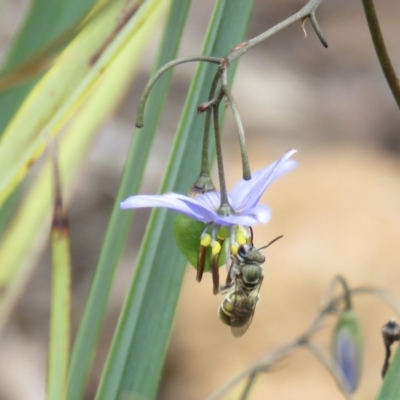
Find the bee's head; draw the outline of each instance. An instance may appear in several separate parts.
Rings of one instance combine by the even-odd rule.
[[[261,264],[265,262],[265,258],[263,254],[256,248],[251,244],[247,243],[240,246],[237,253],[237,257],[241,263],[256,263]]]
[[[256,263],[261,264],[265,262],[265,256],[259,251],[268,247],[273,243],[283,237],[283,234],[274,239],[269,243],[267,245],[260,248],[259,249],[255,248],[252,242],[243,244],[238,248],[237,255],[238,260],[243,263]]]

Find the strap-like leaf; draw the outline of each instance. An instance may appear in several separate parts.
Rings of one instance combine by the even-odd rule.
[[[68,385],[68,399],[73,400],[82,398],[98,337],[105,313],[114,275],[125,243],[132,216],[132,212],[121,212],[119,202],[130,194],[137,192],[140,186],[147,160],[155,134],[159,118],[170,82],[171,73],[166,73],[157,83],[150,97],[145,128],[135,132],[129,153],[128,159],[118,192],[94,277],[89,296],[79,328],[73,350]],[[173,0],[159,52],[154,66],[155,70],[176,56],[191,0]]]
[[[385,376],[384,380],[377,397],[376,400],[398,400],[400,397],[400,381],[399,377],[400,371],[400,354],[399,347],[398,347]],[[383,363],[383,353],[381,362]]]
[[[95,0],[33,0],[29,12],[26,19],[11,48],[4,66],[3,71],[13,71],[36,54],[42,49],[60,37],[60,35],[65,35],[73,29],[86,15],[97,1]],[[36,81],[31,81],[23,85],[5,91],[0,93],[0,136],[8,123],[26,96],[32,88]]]
[[[74,179],[94,135],[101,125],[110,115],[120,101],[137,67],[143,48],[147,42],[161,14],[165,9],[165,4],[161,3],[146,19],[145,23],[141,24],[116,57],[114,57],[107,70],[103,72],[93,92],[84,103],[63,134],[59,142],[59,158],[62,181],[66,188],[66,196],[70,198],[71,190],[71,184]],[[51,208],[51,176],[49,168],[44,168],[37,177],[29,190],[24,196],[23,201],[8,229],[4,232],[0,246],[0,297],[0,331],[30,272],[47,240],[49,227],[48,221]]]
[[[87,25],[61,55],[53,67],[34,88],[8,126],[0,141],[0,205],[25,175],[37,158],[42,154],[47,136],[55,136],[96,86],[101,77],[137,30],[156,9],[164,2],[160,0],[114,0],[108,7],[106,12],[100,13],[91,23]]]
[[[185,260],[177,249],[172,236],[174,213],[158,209],[153,212],[142,245],[134,278],[123,308],[96,400],[114,400],[124,397],[136,396],[151,399],[155,397],[171,331],[173,319],[185,268]],[[168,167],[160,191],[173,191],[185,193],[197,177],[199,172],[202,136],[204,118],[197,116],[197,105],[207,100],[208,91],[217,67],[203,64],[199,66],[192,83],[181,121],[176,136]],[[232,0],[221,0],[216,3],[203,51],[206,55],[224,55],[235,45],[242,40],[253,3],[252,1]]]

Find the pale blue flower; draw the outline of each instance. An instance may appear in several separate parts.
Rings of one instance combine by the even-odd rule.
[[[209,192],[199,195],[194,198],[175,193],[168,193],[160,195],[140,195],[132,196],[121,202],[120,207],[124,209],[155,207],[167,208],[183,214],[208,225],[213,224],[217,226],[224,226],[232,228],[237,225],[250,226],[260,223],[266,223],[270,220],[271,214],[269,207],[258,203],[261,197],[269,185],[276,179],[295,168],[298,162],[289,159],[297,150],[290,150],[283,155],[280,159],[268,166],[252,174],[251,180],[242,180],[237,183],[228,195],[228,199],[233,211],[231,215],[224,216],[218,214],[220,203],[220,192],[216,191]]]

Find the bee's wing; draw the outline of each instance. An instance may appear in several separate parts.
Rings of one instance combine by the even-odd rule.
[[[234,337],[240,337],[246,332],[250,325],[253,317],[256,304],[253,298],[249,297],[245,297],[236,303],[232,311],[231,320],[231,332]]]
[[[242,289],[238,289],[236,292],[236,296],[234,304],[232,311],[231,320],[231,332],[234,337],[241,337],[247,330],[251,324],[254,314],[257,303],[259,299],[259,292],[261,287],[262,279],[255,289],[249,293],[247,293]]]

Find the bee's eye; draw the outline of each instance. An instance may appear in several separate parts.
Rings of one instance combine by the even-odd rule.
[[[245,245],[241,245],[238,250],[238,255],[243,258],[246,258],[248,254],[249,249],[248,245],[244,244]]]

